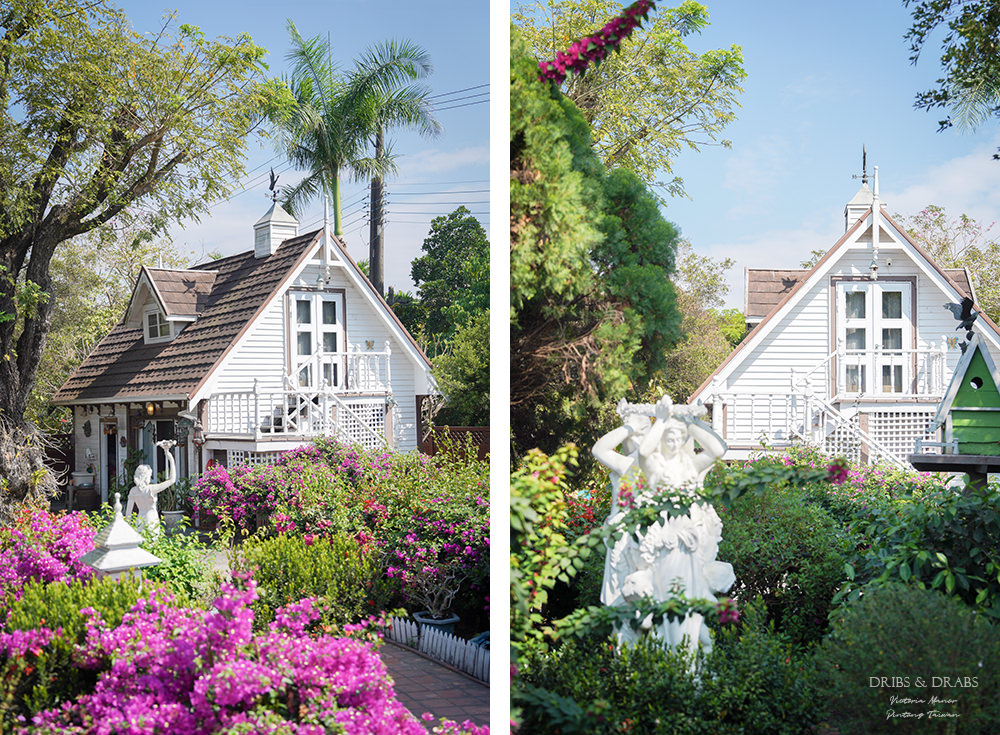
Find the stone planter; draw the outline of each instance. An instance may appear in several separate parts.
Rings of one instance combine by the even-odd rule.
[[[169,510],[161,512],[164,527],[169,532],[173,532],[178,526],[181,520],[184,516],[185,512],[181,510]]]
[[[452,614],[447,617],[441,618],[433,618],[430,612],[423,611],[412,613],[413,617],[421,628],[426,627],[435,629],[443,633],[453,634],[456,624],[461,619],[458,615]]]

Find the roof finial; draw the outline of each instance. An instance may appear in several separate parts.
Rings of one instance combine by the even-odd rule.
[[[855,179],[861,178],[863,184],[868,184],[867,163],[867,159],[865,146],[863,144],[862,169],[862,176],[852,175],[852,178]]]

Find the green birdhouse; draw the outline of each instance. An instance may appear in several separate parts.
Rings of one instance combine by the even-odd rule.
[[[932,430],[944,426],[945,445],[950,447],[954,453],[970,455],[1000,455],[1000,375],[987,348],[983,345],[978,335],[973,335],[969,345],[959,361],[950,384],[931,425]]]

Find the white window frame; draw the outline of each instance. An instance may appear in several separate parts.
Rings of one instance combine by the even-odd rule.
[[[293,291],[289,293],[288,323],[290,367],[289,375],[295,387],[306,390],[318,390],[321,386],[317,384],[314,374],[316,366],[322,362],[324,385],[329,379],[331,389],[338,392],[347,388],[347,353],[346,330],[344,322],[345,294],[340,292]],[[325,303],[334,303],[336,312],[335,324],[323,324],[324,307]],[[309,325],[298,323],[298,303],[308,303]],[[310,354],[299,355],[299,335],[308,335]],[[324,349],[324,335],[332,335],[336,350],[332,353]],[[300,379],[305,370],[308,380]]]
[[[145,307],[143,311],[143,324],[144,340],[146,344],[160,343],[170,341],[175,335],[173,324],[159,308],[156,304]],[[162,327],[166,326],[166,334],[152,335],[150,327],[150,316],[155,315],[158,317],[157,321],[158,331],[162,331]]]
[[[909,281],[845,281],[837,284],[837,345],[848,351],[847,332],[853,329],[864,329],[866,341],[863,354],[848,354],[841,357],[837,372],[838,393],[842,395],[883,397],[907,395],[911,393],[913,376],[912,342],[916,327],[913,306],[913,283]],[[882,317],[882,298],[887,291],[901,293],[901,316],[897,318]],[[847,293],[865,293],[865,316],[861,318],[847,318]],[[901,348],[891,351],[884,349],[882,335],[884,329],[901,329]],[[851,386],[861,390],[849,390],[848,374],[854,370],[858,382]],[[890,370],[890,390],[884,390],[883,371]]]

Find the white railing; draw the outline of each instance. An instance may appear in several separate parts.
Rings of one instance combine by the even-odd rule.
[[[318,351],[311,355],[295,357],[291,372],[296,384],[303,385],[329,384],[336,391],[349,391],[353,393],[391,393],[391,346],[386,340],[383,351],[377,352],[368,350],[362,351],[360,345],[355,345],[344,352],[326,352]]]
[[[837,388],[835,396],[832,387],[826,391],[831,400],[861,396],[903,398],[942,398],[948,382],[947,360],[948,348],[946,339],[942,339],[940,346],[917,349],[896,349],[848,350],[841,339],[837,348],[811,369],[801,374],[792,373],[792,387],[795,392],[815,394],[812,386],[821,381]],[[864,389],[848,390],[847,371],[849,367],[856,368],[857,382],[861,383],[861,375],[864,374]],[[888,369],[888,385],[884,381],[884,369]],[[835,378],[829,374],[835,370]],[[898,374],[900,381],[894,380]]]
[[[818,396],[804,393],[739,394],[719,392],[710,397],[713,407],[713,427],[720,432],[728,443],[739,446],[779,449],[798,443],[805,443],[820,447],[831,455],[844,456],[856,462],[883,462],[902,467],[902,458],[862,429],[858,423],[856,409],[843,413]]]
[[[259,440],[266,437],[310,438],[320,436],[334,436],[348,443],[357,443],[371,448],[384,446],[390,442],[385,433],[385,415],[389,405],[388,396],[359,396],[342,394],[332,390],[288,389],[265,392],[257,390],[246,392],[217,393],[211,396],[208,402],[206,434],[207,438],[220,437],[245,437]]]

